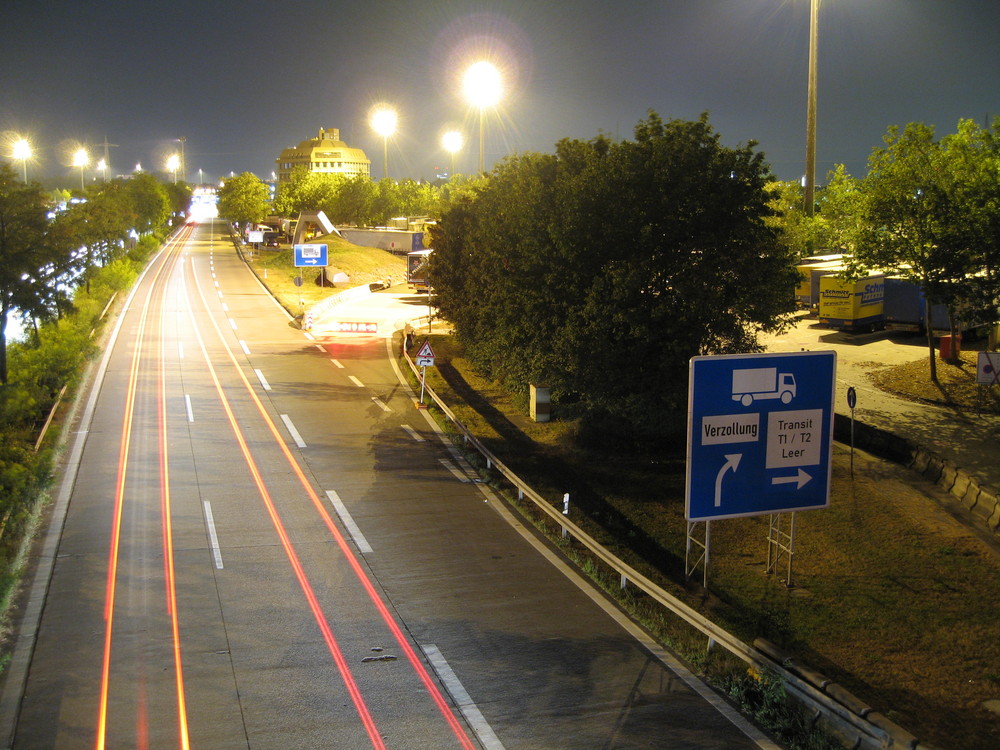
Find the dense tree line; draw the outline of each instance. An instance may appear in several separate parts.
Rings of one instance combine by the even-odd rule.
[[[635,127],[634,140],[614,141],[602,135],[588,141],[560,140],[553,155],[529,153],[507,158],[473,194],[457,200],[443,215],[433,236],[432,279],[438,304],[478,368],[522,393],[530,382],[551,386],[555,401],[582,404],[588,434],[644,436],[681,435],[686,419],[686,388],[689,357],[700,354],[759,351],[758,333],[779,329],[792,306],[795,275],[791,250],[777,241],[778,229],[769,223],[771,171],[753,143],[734,148],[724,147],[704,115],[696,122],[667,121],[652,113]]]
[[[0,600],[5,601],[16,578],[12,569],[27,522],[50,475],[54,440],[35,446],[39,430],[63,387],[76,384],[93,349],[90,333],[114,293],[130,288],[151,254],[158,249],[170,216],[185,210],[188,193],[185,186],[164,186],[151,176],[142,175],[89,188],[80,200],[60,210],[37,184],[23,184],[8,164],[0,164],[0,371]],[[8,343],[6,335],[7,313],[17,312],[28,331],[22,340]]]
[[[273,207],[277,215],[293,217],[302,211],[322,210],[334,224],[364,226],[386,226],[391,218],[399,216],[424,216],[437,214],[441,197],[441,187],[409,179],[399,180],[384,179],[375,181],[363,176],[349,177],[341,175],[310,172],[303,168],[293,171],[291,179],[278,185]]]

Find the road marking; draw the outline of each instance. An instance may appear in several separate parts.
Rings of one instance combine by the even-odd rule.
[[[359,550],[363,554],[371,554],[373,550],[356,524],[336,491],[331,490],[327,490],[326,493],[339,517],[357,545]]]
[[[403,430],[407,432],[416,442],[425,442],[425,439],[418,433],[408,424],[402,424],[401,426]]]
[[[234,331],[237,330],[237,325],[235,320],[231,318],[229,318],[229,323],[231,327]]]
[[[186,409],[188,417],[189,422],[194,422],[194,418],[191,399],[189,395],[185,393],[185,399]]]
[[[321,344],[316,343],[315,346],[317,349],[325,353],[326,352],[325,347]]]
[[[183,342],[179,340],[178,343],[178,351],[179,359],[184,359],[184,353]]]
[[[239,344],[243,351],[245,355],[249,356],[251,353],[245,341],[241,340],[240,339]]]
[[[459,679],[441,653],[437,646],[433,644],[426,644],[421,647],[438,676],[486,750],[504,750],[504,746],[469,695]]]
[[[315,341],[315,338],[310,332],[306,331],[302,333],[307,339]]]
[[[357,387],[361,387],[361,388],[365,387],[363,382],[361,381],[356,377],[352,375],[347,376]]]
[[[336,359],[332,359],[330,360],[337,368],[342,369],[344,369],[344,365],[341,363]]]
[[[214,283],[214,285],[217,289],[220,285],[219,282],[217,280]]]
[[[449,459],[440,458],[439,460],[441,464],[457,478],[462,482],[467,483],[471,482],[471,479],[465,474],[454,464]]]
[[[385,403],[377,397],[372,397],[371,400],[385,412],[392,412],[392,409]]]
[[[225,312],[229,312],[229,307],[227,303],[222,303],[222,310]]]
[[[287,414],[281,414],[280,417],[284,423],[294,441],[299,448],[303,448],[307,447],[306,444],[290,419]]]
[[[219,543],[210,502],[203,500],[203,504],[210,541],[210,545],[216,569],[223,569],[223,563],[221,555],[221,551]]]
[[[255,373],[262,386],[265,391],[270,391],[271,387],[265,378],[261,370],[257,369],[254,369],[254,373]]]

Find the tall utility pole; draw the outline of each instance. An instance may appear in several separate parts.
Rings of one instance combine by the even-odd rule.
[[[806,215],[810,217],[814,216],[815,200],[816,98],[817,70],[818,16],[818,11],[820,0],[811,0],[808,75],[807,117],[805,186],[804,207]]]
[[[181,148],[180,169],[182,182],[186,182],[186,168],[185,149],[186,137],[181,137],[177,139],[180,142]]]
[[[110,164],[109,149],[112,147],[118,147],[118,144],[112,144],[108,142],[107,136],[105,136],[103,146],[104,151],[103,152],[105,168],[106,170],[110,169]]]

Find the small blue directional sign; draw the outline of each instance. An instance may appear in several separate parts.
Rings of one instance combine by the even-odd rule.
[[[296,267],[305,267],[309,266],[320,267],[324,267],[328,265],[328,246],[325,244],[297,244],[293,246],[294,252],[294,263]]]
[[[836,354],[831,351],[692,357],[689,367],[689,390],[686,518],[692,522],[826,507],[829,503]]]

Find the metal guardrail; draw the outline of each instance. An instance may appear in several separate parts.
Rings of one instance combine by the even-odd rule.
[[[719,645],[759,671],[767,670],[778,676],[788,692],[809,712],[813,721],[818,721],[854,750],[865,750],[905,748],[912,750],[933,750],[932,746],[919,740],[837,684],[817,673],[799,665],[770,644],[759,639],[752,645],[748,645],[657,585],[604,547],[531,487],[496,456],[464,425],[431,387],[425,384],[424,390],[461,435],[465,443],[470,445],[486,459],[488,469],[496,469],[517,491],[520,499],[527,497],[568,536],[574,539],[620,576],[622,589],[631,584],[706,636],[709,648]],[[405,349],[402,354],[419,382],[420,372]]]

